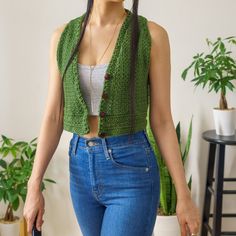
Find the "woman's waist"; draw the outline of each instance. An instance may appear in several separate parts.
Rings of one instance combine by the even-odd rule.
[[[149,146],[150,144],[146,134],[146,130],[141,130],[133,133],[130,133],[118,135],[109,136],[104,138],[97,136],[89,138],[84,136],[82,136],[76,133],[73,133],[72,142],[76,142],[78,146],[86,148],[89,147],[93,147],[98,148],[104,145],[105,145],[109,148],[132,145],[140,145]]]

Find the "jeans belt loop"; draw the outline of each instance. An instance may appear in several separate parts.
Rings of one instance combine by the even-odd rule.
[[[110,156],[108,152],[109,152],[109,151],[106,138],[102,138],[101,141],[102,139],[102,146],[107,160],[110,159]]]
[[[73,150],[73,154],[76,155],[77,148],[79,140],[79,138],[80,138],[78,134],[75,136],[75,141]]]

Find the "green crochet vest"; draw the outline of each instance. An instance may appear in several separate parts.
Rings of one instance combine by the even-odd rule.
[[[98,135],[101,137],[125,134],[129,134],[131,125],[130,95],[129,91],[130,65],[129,52],[130,54],[130,43],[131,32],[130,21],[132,13],[129,9],[125,9],[128,13],[121,27],[112,56],[105,74],[103,93],[100,104],[99,125]],[[80,88],[78,66],[78,56],[75,56],[67,69],[63,82],[64,100],[64,106],[63,129],[70,132],[83,135],[89,132],[88,115],[88,109],[81,92]],[[145,129],[147,125],[147,114],[149,102],[149,83],[148,76],[150,60],[151,37],[147,25],[147,20],[143,15],[138,15],[138,19],[140,27],[140,33],[138,47],[138,56],[136,68],[136,82],[135,117],[135,128],[134,132]],[[80,34],[81,26],[82,21],[86,13],[69,21],[61,35],[58,43],[57,54],[57,61],[60,74],[62,75],[72,51],[76,44]]]

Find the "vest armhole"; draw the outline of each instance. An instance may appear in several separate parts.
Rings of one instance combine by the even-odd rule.
[[[69,28],[71,21],[68,21],[68,22],[61,34],[59,39],[58,42],[56,53],[57,63],[61,78],[62,78],[63,68],[63,45],[65,41],[66,37],[66,34]]]
[[[141,17],[142,22],[141,27],[143,23],[143,27],[145,28],[142,28],[146,30],[145,31],[148,41],[148,45],[149,44],[151,48],[151,36],[148,25],[148,19],[145,17],[141,15],[138,16]]]
[[[151,49],[152,41],[152,40],[151,36],[148,25],[148,21],[146,18],[147,32],[148,38],[150,47]]]
[[[152,41],[152,40],[148,25],[148,19],[145,17],[141,15],[140,14],[142,21],[142,22],[141,26],[144,33],[145,43],[145,47],[147,54],[148,55],[145,55],[148,68],[148,72],[150,68],[151,51]]]
[[[149,57],[148,62],[148,67],[150,67],[151,51],[152,44],[152,40],[148,25],[148,20],[149,19],[145,18],[145,25],[147,38],[148,46],[148,51],[149,55],[148,59]]]
[[[145,44],[145,46],[147,54],[145,55],[146,59],[146,61],[148,68],[148,75],[147,73],[148,79],[147,83],[148,89],[148,108],[150,105],[150,88],[151,90],[150,86],[149,73],[150,68],[151,52],[152,40],[148,25],[148,19],[145,17],[141,15],[142,22],[141,26],[144,32]]]

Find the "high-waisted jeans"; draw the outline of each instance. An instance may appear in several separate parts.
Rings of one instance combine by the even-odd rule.
[[[159,170],[156,158],[145,130],[142,130],[132,134],[126,134],[115,136],[110,136],[103,138],[99,137],[85,138],[74,133],[70,141],[69,150],[70,193],[74,211],[83,236],[151,236],[155,224],[160,192],[160,185]]]

